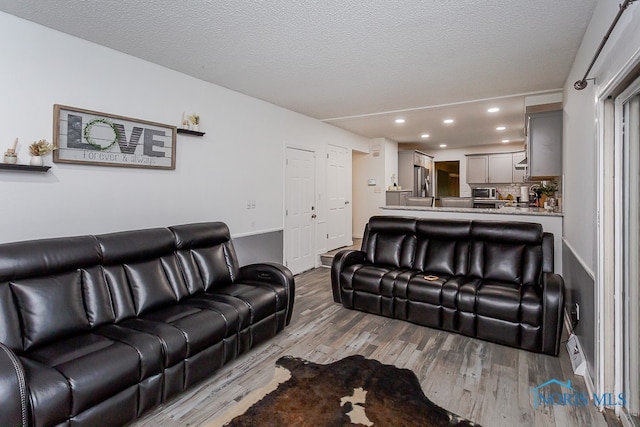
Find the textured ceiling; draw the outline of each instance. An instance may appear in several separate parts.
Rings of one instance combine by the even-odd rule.
[[[369,136],[383,136],[402,141],[418,140],[419,136],[382,122],[389,118],[384,112],[413,109],[412,120],[425,120],[439,110],[432,106],[560,89],[564,83],[597,0],[433,0],[411,1],[370,0],[226,1],[198,0],[183,1],[97,0],[0,0],[0,10],[287,108]],[[380,120],[344,119],[351,116],[372,115]]]

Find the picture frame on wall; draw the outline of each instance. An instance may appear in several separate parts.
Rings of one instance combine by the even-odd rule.
[[[175,126],[62,105],[54,104],[54,120],[53,143],[57,148],[53,153],[53,163],[69,163],[108,166],[175,170],[176,142],[177,131]]]

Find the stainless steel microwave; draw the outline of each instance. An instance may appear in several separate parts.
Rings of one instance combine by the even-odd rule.
[[[477,188],[472,188],[472,196],[473,198],[484,199],[496,199],[497,197],[497,192],[495,187],[479,187]]]

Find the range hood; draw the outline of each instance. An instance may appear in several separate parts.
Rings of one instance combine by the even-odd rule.
[[[514,165],[514,168],[519,170],[524,169],[526,169],[528,166],[528,159],[526,158]]]

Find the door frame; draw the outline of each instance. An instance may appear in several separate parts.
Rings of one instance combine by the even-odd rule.
[[[600,86],[596,86],[596,100],[597,146],[597,242],[596,259],[597,265],[595,297],[596,301],[596,312],[601,313],[597,320],[596,333],[595,387],[598,394],[612,391],[616,395],[625,391],[623,376],[624,345],[623,328],[624,324],[622,266],[622,225],[623,216],[621,199],[622,195],[622,182],[616,178],[622,176],[622,143],[620,139],[621,121],[614,111],[616,100],[610,97],[617,98],[629,89],[622,84],[629,86],[634,82],[628,80],[640,62],[640,51],[637,51],[609,80]],[[626,427],[634,425],[626,411],[617,406],[613,409]],[[609,333],[614,324],[614,334]]]

